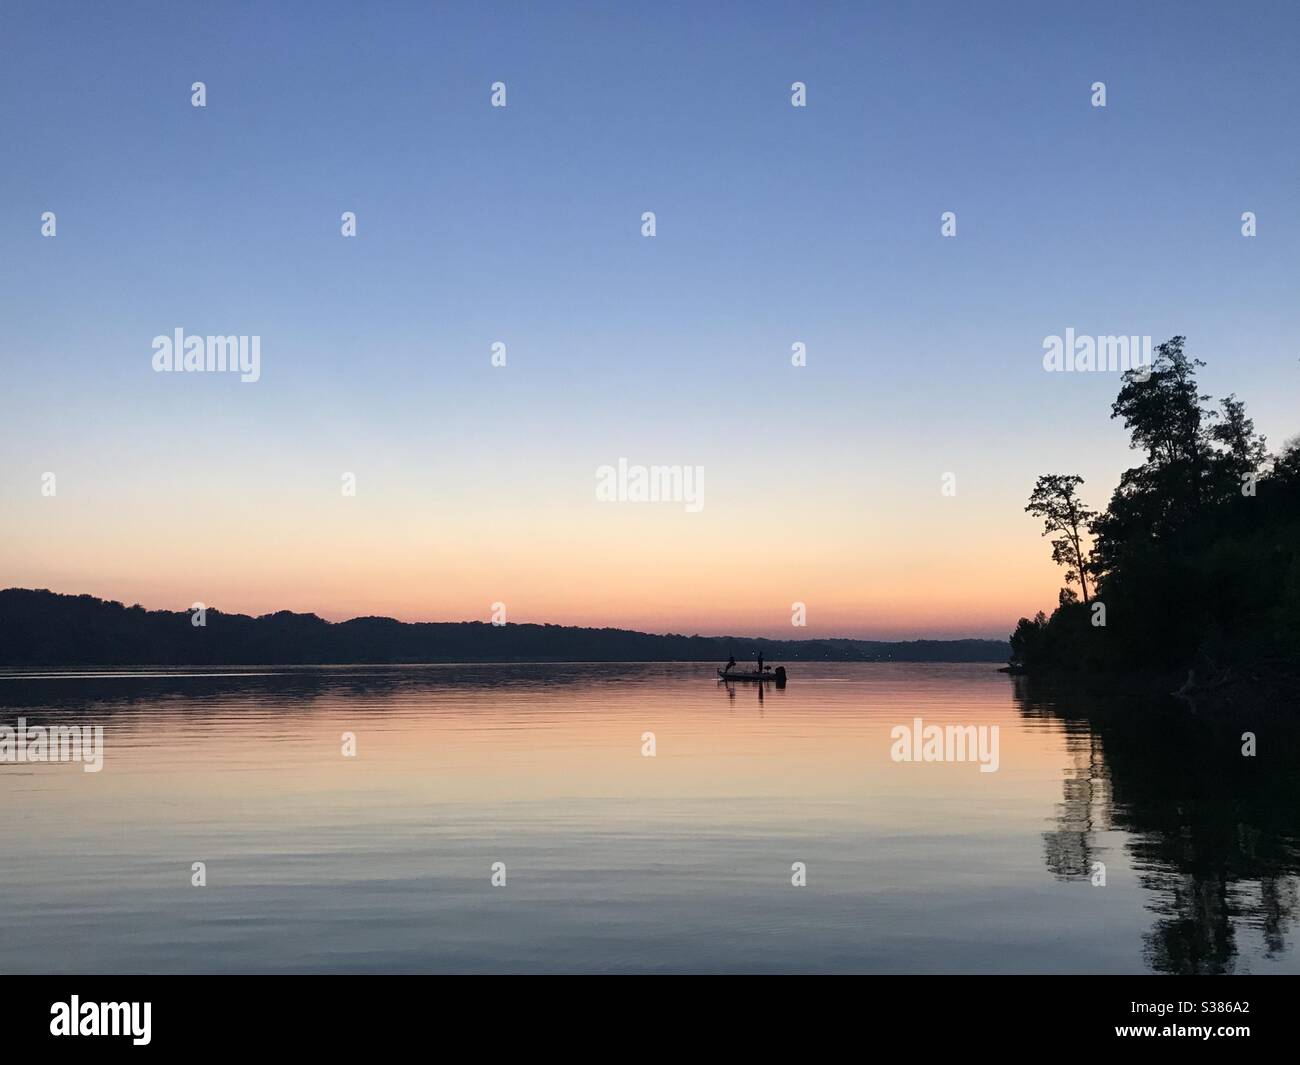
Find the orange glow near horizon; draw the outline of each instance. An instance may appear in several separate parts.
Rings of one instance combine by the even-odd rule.
[[[291,509],[248,500],[242,512],[198,502],[170,527],[142,533],[130,508],[105,508],[99,500],[59,500],[57,522],[31,506],[20,517],[27,534],[9,541],[4,584],[89,594],[155,609],[185,610],[196,601],[230,613],[310,612],[335,621],[363,615],[391,616],[405,621],[488,620],[494,602],[505,603],[508,620],[686,633],[807,638],[838,636],[883,639],[1005,637],[1018,618],[1052,606],[1063,577],[1031,523],[1018,514],[957,511],[953,500],[926,500],[883,521],[871,513],[769,514],[749,507],[685,514],[680,509],[582,504],[522,512],[501,508],[451,514],[304,501]],[[792,603],[806,603],[807,627],[791,625]]]

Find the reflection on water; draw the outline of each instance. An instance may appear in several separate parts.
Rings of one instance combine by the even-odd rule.
[[[798,665],[787,687],[718,684],[710,664],[282,668],[0,678],[0,723],[102,723],[107,749],[101,774],[66,765],[0,764],[0,972],[486,971],[1300,972],[1292,940],[1300,859],[1300,759],[1294,730],[1258,721],[1259,757],[1240,757],[1242,724],[1215,723],[1175,710],[1053,692],[976,665]],[[966,764],[892,762],[890,729],[918,718],[937,724],[998,725],[1001,750],[997,773]],[[190,886],[192,862],[207,863],[207,887]],[[492,862],[506,863],[506,886],[489,884]],[[792,863],[806,863],[807,887],[792,887]],[[341,755],[343,733],[356,734],[357,758]]]
[[[1050,716],[1064,721],[1073,764],[1064,776],[1056,829],[1045,835],[1047,866],[1064,879],[1087,877],[1097,852],[1097,839],[1113,826],[1126,834],[1126,846],[1155,920],[1144,936],[1144,960],[1151,969],[1165,973],[1220,974],[1237,972],[1243,932],[1260,937],[1263,958],[1272,961],[1288,953],[1297,911],[1297,873],[1300,869],[1300,735],[1295,724],[1269,717],[1241,720],[1192,713],[1178,703],[1156,706],[1095,699],[1035,687],[1027,678],[1016,678],[1015,699],[1028,717]],[[1255,733],[1256,755],[1242,756],[1245,732]]]

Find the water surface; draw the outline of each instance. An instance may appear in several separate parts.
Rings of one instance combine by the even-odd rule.
[[[796,664],[787,688],[718,685],[711,665],[645,664],[286,668],[0,676],[0,724],[101,723],[107,747],[102,773],[71,764],[0,765],[0,972],[868,972],[911,973],[1300,972],[1294,941],[1300,849],[1300,793],[1294,739],[1265,724],[1258,758],[1240,756],[1240,727],[1194,719],[1179,710],[1036,690],[985,665]],[[922,722],[999,727],[999,765],[893,762],[891,728]],[[193,862],[206,863],[207,886],[191,886]],[[794,862],[805,864],[807,886],[792,886]],[[342,754],[344,733],[356,735],[356,757]],[[496,862],[505,863],[505,886],[490,883]]]

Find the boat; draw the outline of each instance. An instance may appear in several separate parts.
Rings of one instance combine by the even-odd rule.
[[[786,673],[784,667],[778,667],[773,671],[765,671],[761,673],[754,671],[729,671],[721,668],[717,670],[719,678],[724,681],[776,682],[779,686],[786,684]]]

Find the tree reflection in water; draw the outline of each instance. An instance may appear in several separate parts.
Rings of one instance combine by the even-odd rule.
[[[1143,940],[1146,963],[1158,973],[1221,974],[1238,971],[1238,934],[1247,929],[1259,932],[1268,958],[1288,951],[1300,900],[1300,723],[1273,715],[1253,720],[1194,712],[1181,703],[1086,695],[1024,677],[1015,678],[1015,700],[1025,717],[1056,720],[1064,726],[1072,764],[1065,774],[1055,830],[1044,834],[1045,864],[1061,879],[1089,879],[1096,861],[1106,861],[1098,834],[1114,829],[1125,833],[1131,862],[1147,892],[1155,921]],[[1244,758],[1242,732],[1256,733],[1257,755]]]

